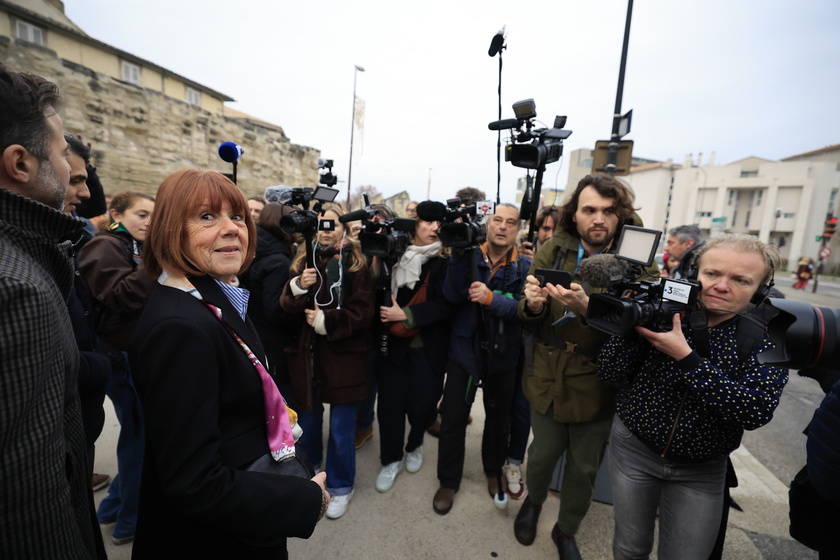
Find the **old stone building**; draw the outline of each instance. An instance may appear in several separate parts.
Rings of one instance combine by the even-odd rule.
[[[231,141],[243,146],[244,154],[237,166],[238,185],[249,195],[261,195],[269,185],[314,186],[318,183],[318,149],[293,144],[280,126],[260,120],[224,106],[230,97],[152,63],[93,39],[67,18],[61,0],[0,0],[0,61],[12,70],[32,72],[55,82],[64,96],[62,115],[66,132],[82,134],[84,141],[92,143],[93,161],[107,192],[130,189],[153,193],[165,176],[184,167],[207,168],[229,173],[233,167],[219,158],[217,150],[220,142]]]

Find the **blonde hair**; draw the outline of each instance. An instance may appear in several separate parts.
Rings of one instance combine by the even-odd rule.
[[[350,266],[347,270],[354,273],[359,271],[367,266],[367,257],[362,253],[360,244],[348,234],[346,225],[343,225],[344,229],[343,242],[347,243],[351,248],[351,253]],[[298,250],[292,263],[290,269],[291,273],[296,275],[301,273],[305,267],[306,250]],[[323,204],[322,208],[322,212],[331,211],[340,216],[347,212],[340,203],[331,202]],[[304,240],[304,243],[309,243],[315,241],[314,240]],[[342,258],[339,254],[338,259]],[[315,235],[317,239],[317,231]]]
[[[742,252],[761,254],[765,267],[762,283],[767,284],[773,278],[775,270],[780,267],[781,259],[780,253],[777,247],[763,242],[753,235],[742,233],[730,233],[712,238],[699,248],[693,264],[696,268],[705,253],[711,249],[718,248],[728,248]]]

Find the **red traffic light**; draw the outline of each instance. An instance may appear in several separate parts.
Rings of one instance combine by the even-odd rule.
[[[836,229],[837,219],[835,216],[825,221],[825,226],[823,236],[824,239],[830,240],[835,233]]]

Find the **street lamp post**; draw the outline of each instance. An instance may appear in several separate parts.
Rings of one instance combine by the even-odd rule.
[[[353,151],[354,132],[355,126],[356,104],[356,85],[358,72],[363,72],[366,70],[361,66],[355,65],[354,75],[353,98],[353,104],[351,116],[351,126],[350,149],[347,182],[347,186],[348,190],[347,195],[347,200],[348,210],[352,210],[349,207],[352,187],[351,182],[352,169]]]

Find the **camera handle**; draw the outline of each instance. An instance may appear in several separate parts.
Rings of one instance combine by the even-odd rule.
[[[489,425],[491,431],[490,436],[493,443],[493,455],[497,465],[501,465],[504,458],[499,457],[499,450],[495,435],[495,423],[496,415],[504,412],[497,409],[496,403],[489,380],[490,375],[489,366],[490,361],[489,344],[487,337],[484,308],[482,302],[473,302],[473,318],[479,340],[479,353],[477,357],[477,364],[480,378],[475,387],[482,387],[489,409],[490,420]],[[477,259],[481,256],[481,249],[469,248],[464,251],[465,257],[469,259],[471,283],[480,281]],[[494,502],[497,508],[503,509],[507,507],[507,497],[502,484],[501,468],[497,468],[496,473],[498,494],[494,498]],[[467,399],[474,394],[471,389],[473,380],[470,375],[468,379]]]
[[[527,189],[520,210],[520,219],[529,219],[529,229],[526,237],[527,241],[533,245],[537,230],[536,219],[538,211],[538,206],[541,194],[542,181],[545,169],[545,163],[542,163],[537,169],[532,192],[530,197]]]

